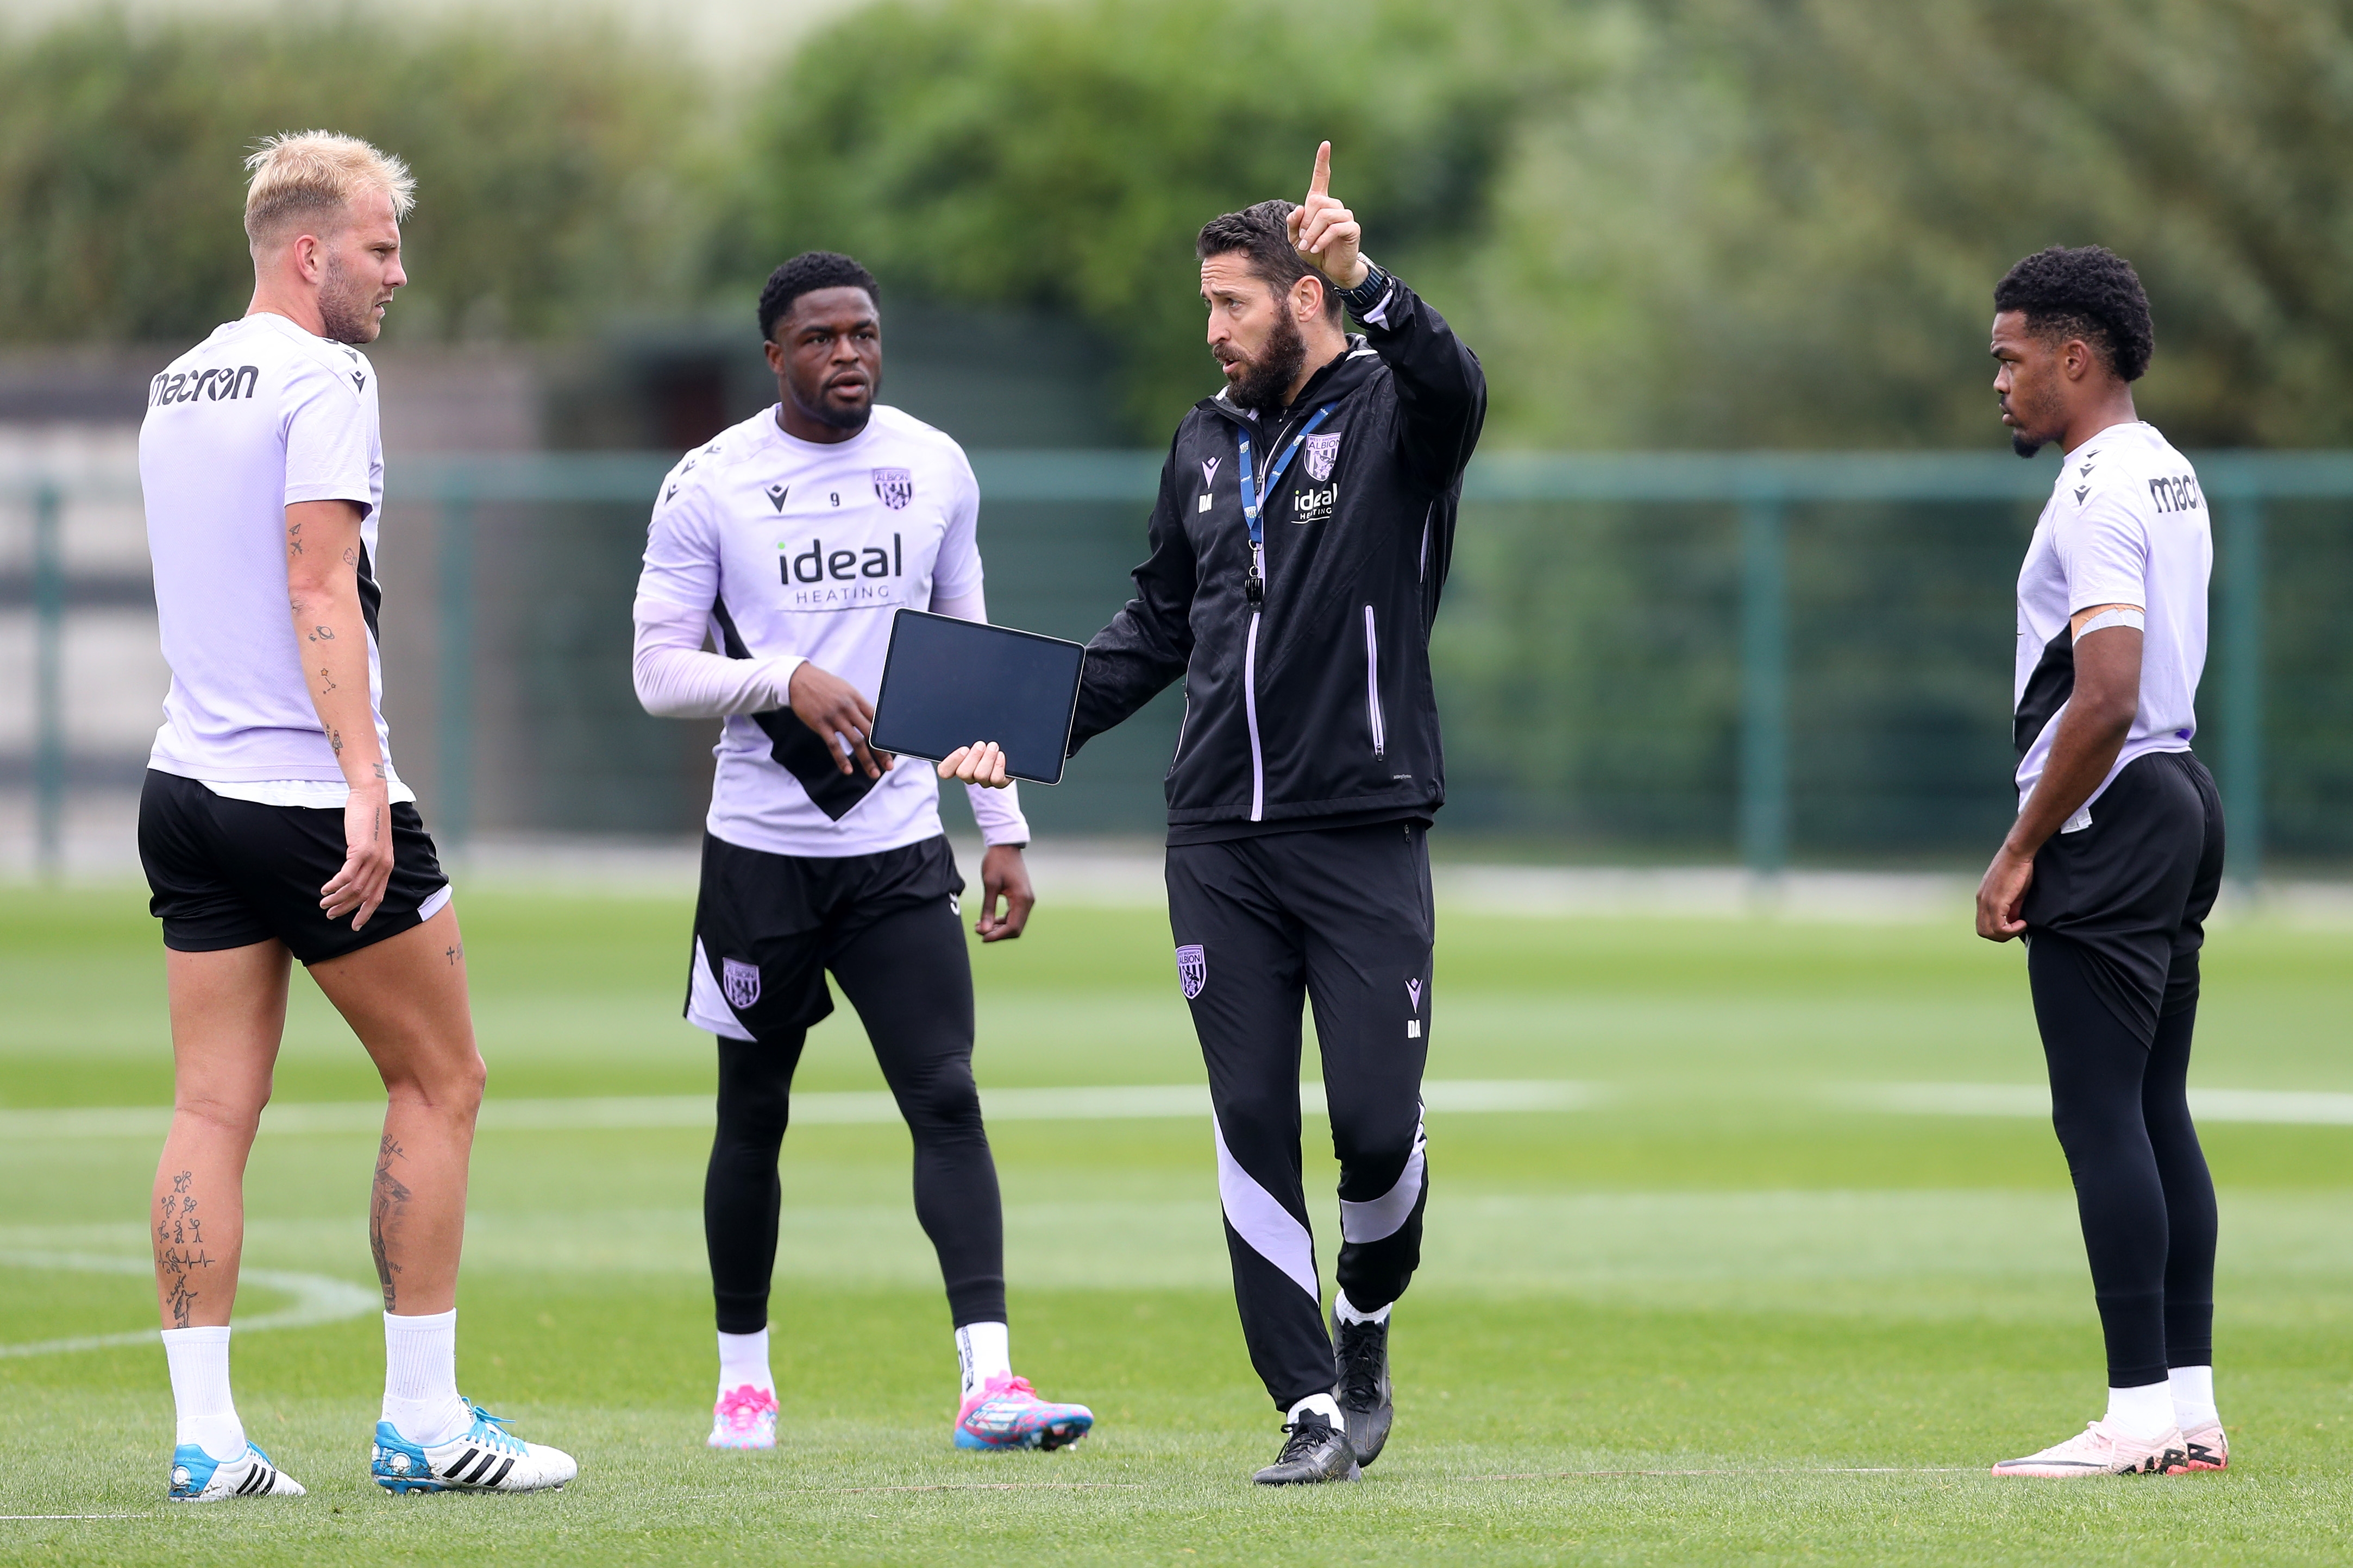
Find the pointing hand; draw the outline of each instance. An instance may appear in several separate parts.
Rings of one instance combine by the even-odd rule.
[[[1350,210],[1329,195],[1331,142],[1320,143],[1306,200],[1287,220],[1293,242],[1304,259],[1334,284],[1344,289],[1361,284],[1369,270],[1360,253],[1361,229]]]

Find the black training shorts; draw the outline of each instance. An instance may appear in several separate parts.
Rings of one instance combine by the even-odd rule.
[[[2220,795],[2206,767],[2189,752],[2147,752],[2124,767],[2089,807],[2090,826],[2053,835],[2038,853],[2022,909],[2030,940],[2047,932],[2073,940],[2088,951],[2087,978],[2105,1005],[2146,1044],[2153,1041],[2159,1017],[2178,1012],[2198,1000],[2204,921],[2216,901],[2223,874],[2224,828]]]
[[[705,835],[694,932],[694,948],[685,1016],[698,1026],[739,1038],[765,1038],[816,1025],[833,1011],[824,972],[847,942],[884,915],[938,900],[958,913],[956,900],[965,886],[944,836],[879,853],[835,858],[782,856],[739,847]]]
[[[151,912],[163,921],[165,947],[179,952],[218,952],[279,939],[306,966],[353,952],[418,926],[447,903],[450,888],[415,805],[398,802],[388,808],[396,859],[384,900],[363,928],[353,931],[351,915],[331,920],[320,907],[321,890],[340,870],[346,858],[343,810],[268,805],[217,795],[199,781],[150,769],[142,794],[138,832],[141,858],[152,891]]]

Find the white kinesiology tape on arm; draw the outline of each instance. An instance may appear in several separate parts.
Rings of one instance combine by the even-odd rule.
[[[1002,791],[967,784],[967,796],[986,846],[1007,844],[1025,847],[1030,840],[1030,831],[1018,804],[1018,784],[1009,783]],[[951,598],[934,598],[930,606],[932,613],[987,624],[984,593],[977,586],[969,593]]]
[[[795,655],[765,659],[736,659],[703,650],[710,613],[641,595],[634,601],[633,683],[639,701],[649,713],[661,718],[702,719],[763,712],[789,707],[788,686],[792,674],[804,660]]]
[[[2095,616],[2073,636],[2076,642],[2095,631],[2119,626],[2145,630],[2145,615],[2142,609],[2136,607],[2117,606],[2105,611]]]

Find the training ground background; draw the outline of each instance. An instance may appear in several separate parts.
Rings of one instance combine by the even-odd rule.
[[[235,1365],[248,1429],[311,1489],[307,1499],[168,1510],[162,1500],[172,1412],[143,1261],[142,1216],[171,1084],[159,949],[138,889],[0,890],[0,1557],[8,1563],[1426,1562],[2278,1563],[2342,1561],[2353,1387],[2347,1363],[2353,926],[2279,910],[2241,911],[2214,933],[2195,1073],[2224,1222],[2216,1339],[2232,1473],[2085,1483],[1993,1482],[1987,1463],[2060,1439],[2101,1409],[2101,1346],[2016,950],[1978,942],[1952,888],[1915,887],[1841,922],[1820,896],[1760,910],[1620,893],[1607,916],[1456,882],[1437,960],[1428,1258],[1396,1321],[1397,1436],[1361,1486],[1265,1493],[1246,1484],[1279,1437],[1242,1352],[1229,1293],[1198,1064],[1149,881],[1055,877],[1026,939],[976,952],[982,1080],[1005,1190],[1016,1364],[1050,1395],[1091,1403],[1097,1432],[1062,1455],[965,1456],[949,1448],[955,1363],[932,1256],[910,1213],[907,1142],[847,1009],[814,1034],[784,1163],[786,1215],[774,1317],[783,1426],[772,1455],[704,1450],[713,1367],[698,1207],[712,1073],[708,1041],[678,1019],[690,897],[667,873],[599,885],[482,872],[459,891],[491,1096],[476,1156],[459,1343],[466,1392],[583,1462],[564,1493],[516,1499],[385,1497],[364,1479],[382,1357],[363,1224],[377,1089],[363,1054],[303,980],[248,1182],[248,1268]],[[1328,1279],[1332,1169],[1321,1119],[1309,1116],[1306,1155]]]

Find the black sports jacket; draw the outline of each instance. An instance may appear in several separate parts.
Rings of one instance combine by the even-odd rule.
[[[1444,801],[1441,748],[1428,659],[1428,637],[1450,563],[1461,479],[1484,420],[1485,384],[1478,361],[1434,310],[1394,278],[1341,356],[1321,370],[1282,416],[1245,414],[1222,395],[1195,405],[1176,433],[1149,526],[1150,557],[1134,572],[1136,596],[1088,646],[1071,750],[1127,718],[1180,675],[1187,710],[1166,783],[1172,845],[1430,815]],[[1240,484],[1243,437],[1258,485],[1303,430],[1308,432],[1262,504],[1264,576],[1259,603],[1252,600],[1252,555]]]

